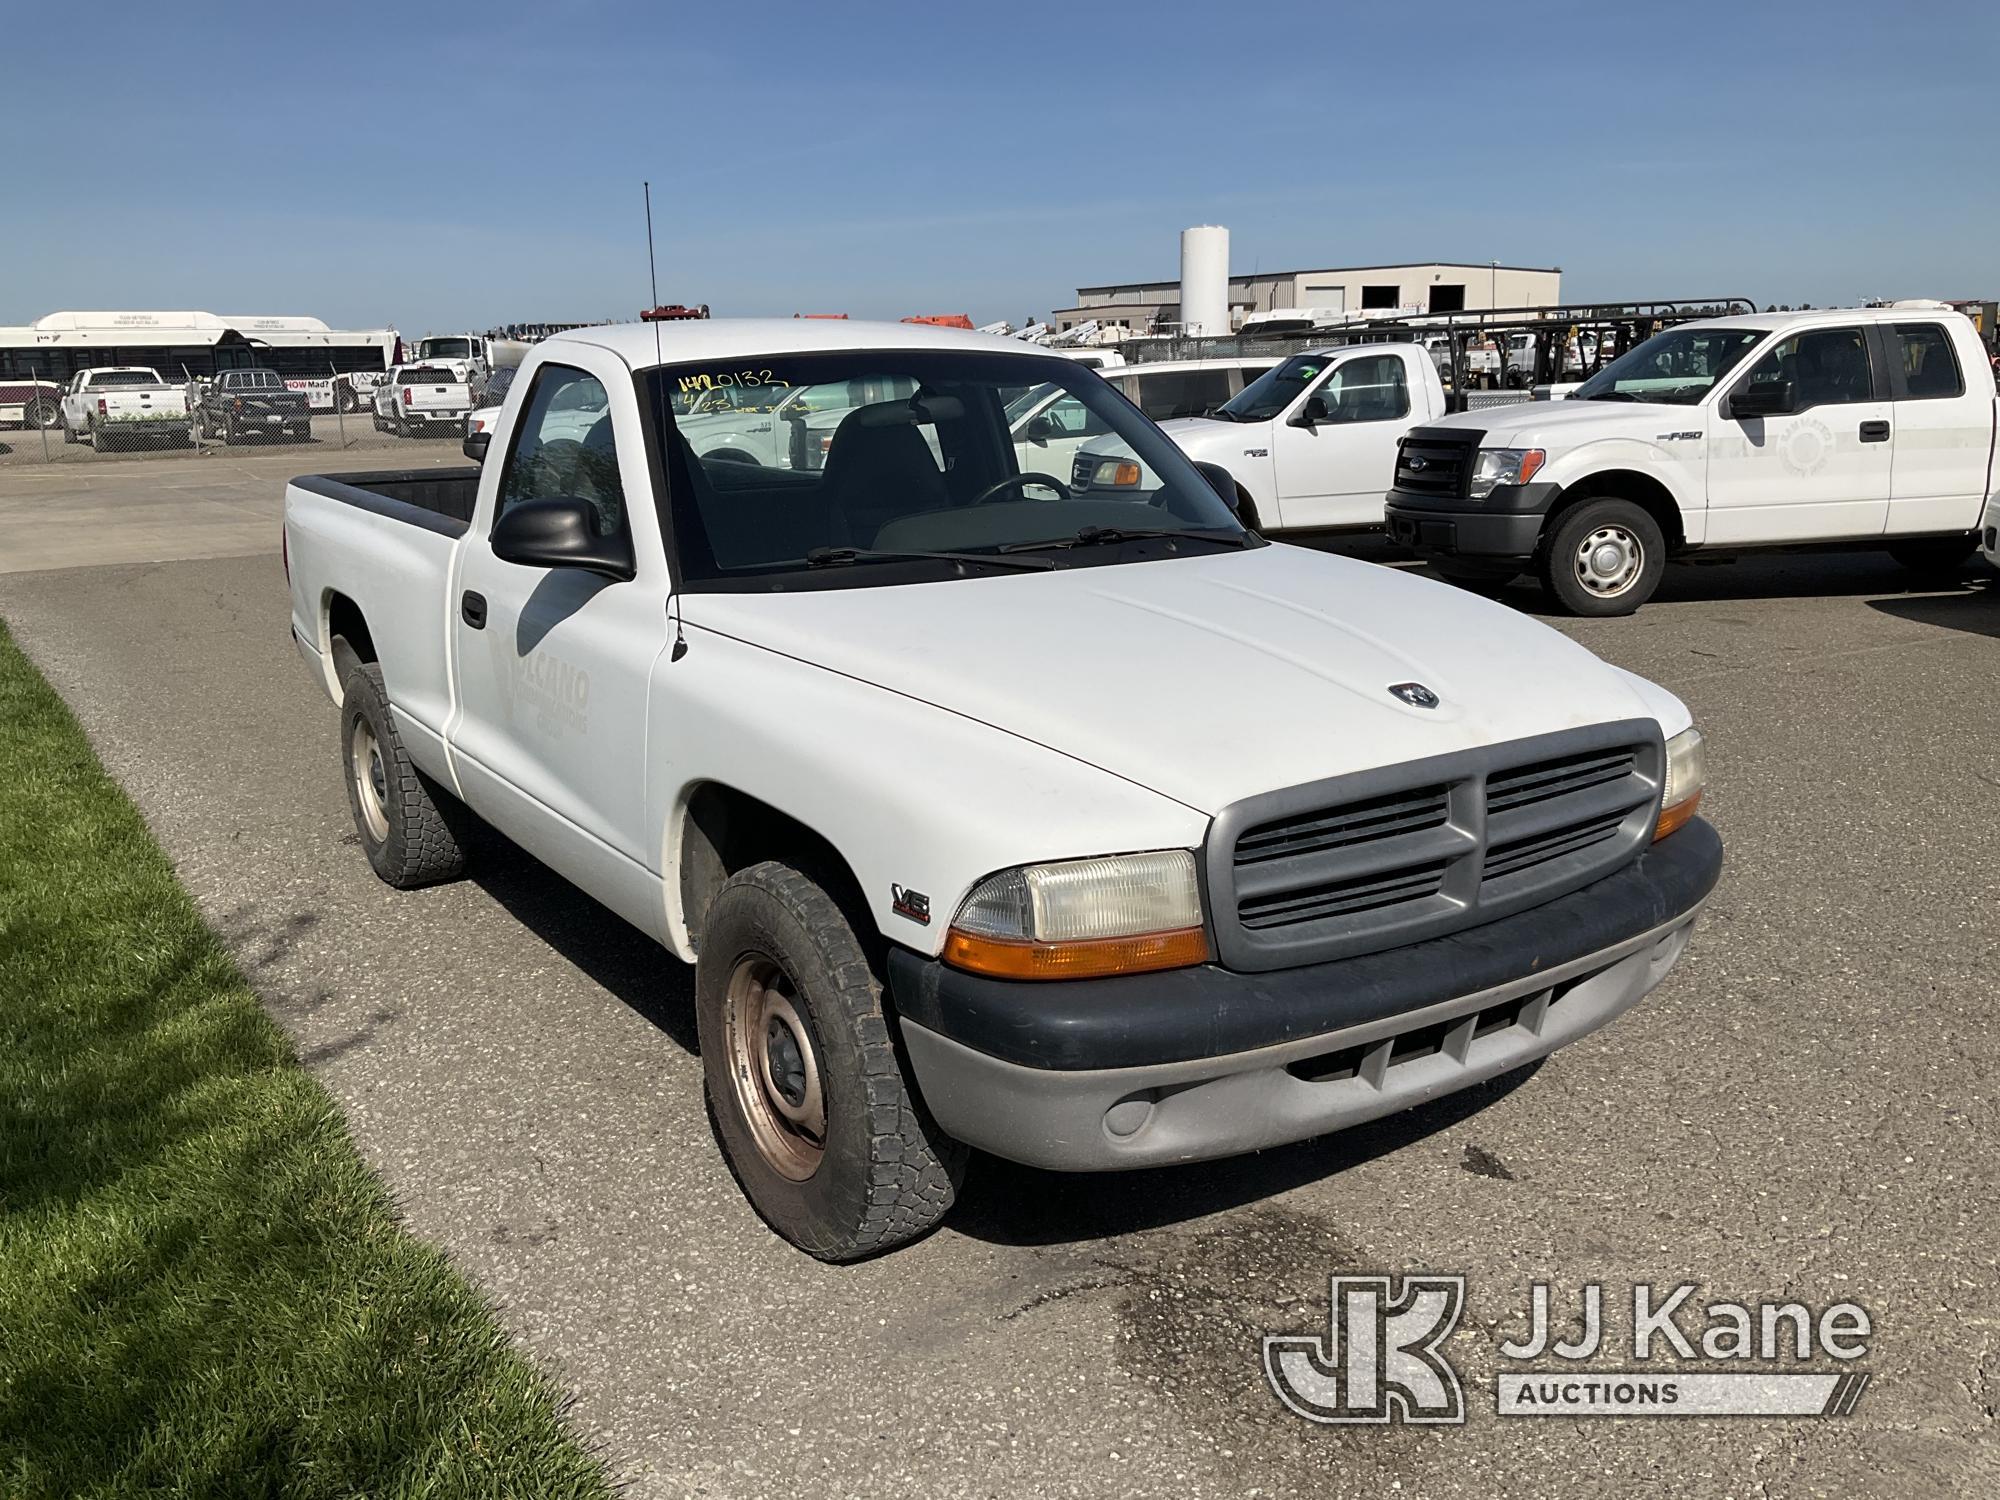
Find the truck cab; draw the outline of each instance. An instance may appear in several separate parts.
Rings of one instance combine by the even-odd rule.
[[[1421,344],[1355,344],[1286,358],[1207,416],[1168,420],[1161,425],[1181,450],[1197,461],[1220,465],[1236,483],[1241,511],[1265,532],[1358,529],[1382,524],[1384,497],[1392,481],[1398,440],[1413,425],[1439,420],[1448,408],[1433,359]],[[1109,457],[1086,444],[1079,454],[1075,480],[1103,493],[1143,484],[1143,476],[1097,461],[1086,475],[1084,463]]]
[[[1970,321],[1942,304],[1750,315],[1686,323],[1659,333],[1597,372],[1563,400],[1467,412],[1410,431],[1402,440],[1386,512],[1390,531],[1448,579],[1486,590],[1533,570],[1562,607],[1586,615],[1627,614],[1651,596],[1670,557],[1839,542],[1883,547],[1909,567],[1927,571],[1955,568],[1972,555],[1982,510],[1993,491],[1996,406],[1994,376]]]

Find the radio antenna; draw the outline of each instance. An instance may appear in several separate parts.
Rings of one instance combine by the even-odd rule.
[[[650,181],[645,179],[642,183],[644,193],[645,213],[648,247],[649,278],[651,298],[648,309],[659,307],[653,226],[650,204]],[[661,336],[658,319],[654,319],[656,350],[656,363],[664,364],[661,350]]]

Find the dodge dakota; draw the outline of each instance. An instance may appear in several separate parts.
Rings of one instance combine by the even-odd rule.
[[[1239,523],[1228,476],[1200,467],[1098,375],[1076,361],[982,334],[897,324],[720,320],[566,332],[533,346],[492,428],[463,439],[476,468],[298,478],[287,488],[284,527],[293,637],[312,677],[339,706],[339,768],[363,851],[382,880],[404,888],[459,875],[471,819],[483,820],[694,967],[696,1026],[716,1136],[751,1205],[778,1233],[819,1258],[852,1260],[917,1237],[950,1209],[972,1148],[1052,1169],[1112,1170],[1221,1157],[1335,1131],[1520,1067],[1626,1012],[1673,967],[1721,867],[1721,843],[1702,817],[1703,743],[1681,701],[1519,613],[1422,577],[1267,541]],[[741,388],[820,392],[813,406],[844,411],[820,467],[764,466],[699,454],[678,426],[694,391]],[[1064,388],[1152,479],[1150,488],[1102,496],[1023,464],[1008,407],[1048,383]]]

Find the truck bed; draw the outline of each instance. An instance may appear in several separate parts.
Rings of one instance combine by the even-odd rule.
[[[339,474],[301,476],[290,481],[295,488],[448,536],[461,536],[469,523],[475,503],[480,470],[475,465],[460,468],[374,471]]]

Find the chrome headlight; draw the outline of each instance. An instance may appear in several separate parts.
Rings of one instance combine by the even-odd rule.
[[[1528,483],[1545,463],[1545,451],[1540,449],[1483,449],[1479,453],[1468,493],[1471,498],[1487,498],[1498,485],[1518,485]]]
[[[956,967],[1000,977],[1023,979],[1075,978],[1148,971],[1200,963],[1209,960],[1194,854],[1187,850],[1168,850],[1025,866],[1001,871],[977,883],[963,902],[947,935],[943,957]]]

